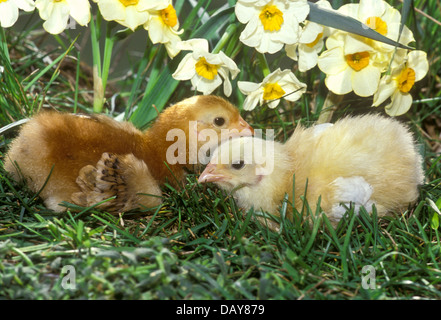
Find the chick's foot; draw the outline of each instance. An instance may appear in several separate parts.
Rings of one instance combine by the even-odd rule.
[[[112,213],[124,212],[141,206],[152,207],[161,204],[161,191],[158,184],[151,175],[144,161],[137,158],[132,154],[123,155],[119,155],[111,153],[103,153],[101,159],[97,162],[96,166],[88,165],[84,167],[80,170],[76,182],[82,191],[72,195],[72,201],[81,206],[91,206],[113,197],[115,198],[102,203],[97,207]]]

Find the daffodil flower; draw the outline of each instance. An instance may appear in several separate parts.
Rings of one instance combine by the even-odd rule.
[[[324,46],[324,40],[330,33],[330,29],[314,22],[306,21],[301,29],[300,37],[298,42],[292,45],[286,45],[285,48],[287,56],[296,61],[298,61],[299,71],[304,72],[311,69],[317,65],[318,56]],[[332,10],[331,4],[325,0],[321,0],[315,3],[320,7],[330,10]]]
[[[296,61],[298,61],[299,69],[302,72],[309,70],[317,65],[318,56],[323,48],[324,44],[323,38],[324,39],[325,28],[318,24],[311,22],[307,22],[302,32],[298,43],[291,45],[286,45],[285,48],[287,56]]]
[[[398,116],[408,112],[413,100],[411,95],[409,92],[413,87],[416,82],[421,80],[427,74],[429,66],[427,59],[427,54],[422,51],[416,50],[410,52],[405,62],[398,68],[393,69],[391,74],[383,76],[379,84],[377,93],[374,95],[373,106],[379,106],[389,98],[391,99],[391,102],[385,106],[386,113],[392,116]]]
[[[318,65],[321,71],[326,74],[325,83],[329,90],[336,94],[342,95],[354,91],[358,96],[366,97],[374,94],[377,90],[383,67],[379,67],[376,62],[376,51],[364,41],[361,37],[345,34],[339,36],[339,39],[328,38],[327,46],[331,48],[322,53],[318,59]],[[330,39],[333,45],[328,45]]]
[[[379,33],[391,39],[406,45],[414,40],[412,32],[404,25],[400,35],[401,17],[400,12],[383,0],[360,0],[360,4],[347,4],[339,8],[338,12],[352,17],[360,21]],[[368,40],[375,49],[380,51],[391,52],[395,50],[395,46],[372,40]]]
[[[44,20],[43,27],[46,31],[52,34],[58,34],[66,29],[69,17],[70,16],[79,24],[83,26],[87,25],[91,18],[90,9],[90,4],[88,0],[36,0],[35,5],[39,12],[40,17]]]
[[[282,97],[286,100],[291,101],[295,101],[299,99],[306,90],[306,85],[300,82],[292,72],[289,69],[281,71],[280,68],[264,78],[261,83],[257,83],[242,81],[238,81],[238,86],[243,94],[248,95],[244,102],[243,108],[246,110],[252,110],[259,104],[268,103],[268,108],[276,108],[280,102]]]
[[[4,28],[8,28],[15,24],[18,18],[19,14],[19,9],[29,12],[34,10],[35,6],[34,2],[31,0],[0,0],[0,13],[1,11],[0,20],[0,26]]]
[[[206,95],[211,93],[224,82],[224,92],[226,96],[230,96],[232,92],[232,88],[229,77],[234,79],[240,71],[234,61],[228,57],[221,51],[217,54],[210,53],[207,39],[190,39],[192,40],[178,42],[177,48],[181,50],[188,50],[192,51],[183,58],[172,77],[178,80],[191,80],[192,85],[199,91]]]
[[[149,36],[153,44],[160,43],[164,44],[167,50],[168,54],[171,58],[175,57],[180,51],[177,47],[177,43],[181,41],[180,34],[182,34],[183,30],[179,31],[179,21],[175,10],[172,4],[171,0],[168,1],[159,1],[164,3],[163,4],[154,8],[147,8],[150,15],[144,26],[145,29],[149,31]],[[143,10],[143,5],[139,7]]]
[[[235,13],[239,21],[244,24],[247,24],[239,39],[246,45],[251,47],[255,47],[258,52],[263,53],[275,53],[282,49],[285,44],[293,44],[297,42],[299,38],[300,28],[299,23],[303,22],[309,13],[309,6],[306,0],[293,0],[289,1],[283,0],[238,0],[235,9]]]
[[[376,92],[380,81],[381,74],[400,65],[406,54],[407,50],[399,49],[389,45],[363,37],[350,34],[340,31],[335,31],[326,41],[327,50],[321,54],[318,60],[318,66],[326,75],[325,83],[329,90],[337,94],[345,94],[353,91],[358,95],[364,97],[372,95]],[[400,13],[395,9],[382,0],[360,0],[360,4],[348,4],[339,8],[338,12],[357,19],[386,37],[397,40],[406,45],[414,40],[411,31],[406,27],[400,32]]]
[[[149,13],[147,12],[147,8],[154,8],[158,4],[161,5],[165,1],[157,1],[157,4],[151,0],[94,0],[98,5],[101,14],[105,20],[110,21],[115,21],[124,26],[129,28],[134,31],[137,27],[146,23],[149,17]]]
[[[397,41],[407,46],[410,42],[415,41],[412,33],[405,25],[400,33],[401,21],[401,15],[398,11],[383,0],[361,0],[359,4],[348,4],[344,5],[338,9],[339,13],[355,18],[374,30],[390,39]],[[394,46],[370,39],[363,38],[363,41],[372,47],[375,52],[375,63],[384,72],[392,66],[399,64],[407,53],[407,50],[398,48]],[[327,41],[328,49],[333,46],[328,44],[332,42],[337,36],[343,32],[337,30]]]

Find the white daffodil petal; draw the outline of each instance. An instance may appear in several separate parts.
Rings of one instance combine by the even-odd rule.
[[[231,79],[235,79],[238,74],[239,74],[240,70],[232,59],[227,56],[221,51],[220,51],[218,55],[219,55],[222,65],[225,66],[225,67],[231,75]]]
[[[335,31],[331,36],[326,39],[326,47],[328,50],[338,47],[344,48],[345,42],[346,34],[343,32]]]
[[[170,58],[174,58],[175,56],[179,54],[180,50],[178,49],[176,44],[180,41],[180,38],[178,36],[176,40],[174,40],[172,39],[164,44],[166,48],[168,54]]]
[[[193,57],[192,53],[189,53],[183,58],[178,66],[176,71],[172,74],[172,77],[177,80],[188,80],[195,76],[196,72],[195,67],[196,62],[198,62],[193,59]]]
[[[137,10],[141,12],[143,11],[152,10],[162,10],[166,8],[171,4],[171,0],[157,0],[153,1],[149,0],[139,0],[137,5],[136,6]]]
[[[314,47],[312,48],[309,47],[304,45],[301,45],[299,49],[299,70],[302,72],[306,72],[306,71],[311,69],[317,65],[318,57],[317,51]]]
[[[244,81],[238,81],[238,83],[237,84],[239,89],[243,94],[248,95],[249,95],[259,89],[260,85],[257,83],[250,82]]]
[[[196,38],[185,41],[182,41],[178,43],[178,48],[181,50],[189,50],[193,51],[197,50],[205,52],[208,52],[209,48],[209,45],[207,40],[205,39]]]
[[[30,0],[15,0],[15,4],[21,9],[27,12],[33,11],[35,9],[35,5],[34,1]]]
[[[264,84],[270,82],[275,82],[279,80],[284,73],[283,72],[280,68],[277,68],[277,69],[265,77],[261,84]]]
[[[415,42],[415,39],[413,34],[411,30],[406,26],[404,26],[401,33],[399,40],[400,43],[407,45],[412,42]],[[394,39],[393,37],[392,39]],[[400,25],[401,27],[401,24]]]
[[[385,110],[388,115],[394,116],[398,116],[403,114],[407,112],[410,108],[413,100],[411,95],[407,93],[401,93],[400,91],[396,91],[392,97],[391,100],[392,100],[390,104],[389,105],[385,107]]]
[[[91,16],[90,11],[90,4],[88,0],[64,0],[66,1],[68,5],[70,10],[70,14],[75,21],[81,25],[84,26],[88,24],[90,20]]]
[[[333,93],[338,94],[346,94],[352,91],[352,86],[351,79],[352,71],[348,68],[342,72],[338,73],[334,75],[328,75],[325,79],[325,83],[328,89],[332,91]]]
[[[406,61],[407,55],[407,49],[396,49],[396,50],[393,56],[393,60],[391,61],[390,68],[393,70],[401,69],[404,65]],[[389,64],[388,67],[389,69]]]
[[[302,22],[306,19],[309,14],[310,10],[309,4],[304,0],[291,0],[292,3],[288,12],[288,17],[292,12],[295,17],[296,17],[297,21]]]
[[[317,37],[319,34],[323,32],[323,26],[320,25],[316,23],[311,22],[307,22],[302,32],[299,40],[301,43],[305,43],[305,44],[313,42]]]
[[[343,49],[339,47],[336,47],[329,50],[324,51],[318,58],[318,68],[326,74],[330,75],[334,75],[344,71],[348,66],[347,62],[345,61],[343,53]]]
[[[147,24],[148,24],[149,37],[151,40],[153,44],[166,42],[164,38],[163,26],[162,19],[158,16],[151,16],[149,20]]]
[[[256,7],[252,5],[248,4],[243,1],[238,1],[236,4],[235,9],[235,13],[237,18],[240,22],[244,24],[249,22],[252,17],[257,13]]]
[[[213,65],[223,65],[223,63],[222,59],[219,54],[205,53],[202,54],[202,55],[206,60],[209,63]]]
[[[381,74],[380,70],[377,68],[369,66],[357,72],[353,72],[352,77],[352,86],[355,93],[360,96],[365,97],[373,95],[377,91],[380,78]]]
[[[255,108],[259,102],[260,101],[261,93],[256,91],[247,96],[247,97],[244,102],[243,107],[244,110],[249,111],[255,109]]]
[[[285,48],[286,53],[288,57],[296,61],[298,60],[297,52],[298,44],[294,44],[292,45],[286,45]]]
[[[52,1],[44,0],[36,0],[35,5],[39,12],[40,18],[44,20],[47,20],[50,16],[51,15],[53,10],[54,4]]]
[[[300,84],[300,82],[294,74],[288,69],[278,72],[276,80],[277,79],[280,83],[287,84],[293,83],[296,84]]]
[[[305,92],[306,90],[306,85],[302,86],[297,86],[289,85],[291,86],[287,86],[283,87],[286,93],[284,96],[284,99],[293,102],[299,100]]]
[[[380,17],[383,21],[387,22],[387,33],[385,36],[395,40],[398,38],[392,38],[391,36],[397,32],[398,32],[400,28],[401,20],[400,12],[392,7],[386,8],[383,15],[370,15],[373,16]]]
[[[120,1],[110,0],[99,0],[98,4],[99,10],[104,19],[108,21],[116,20],[117,21],[122,21],[126,19],[125,8],[125,7]]]
[[[359,8],[359,4],[351,3],[341,6],[337,11],[344,15],[349,16],[353,18],[358,19]]]
[[[282,87],[286,93],[285,99],[291,101],[295,101],[299,99],[303,94],[306,90],[306,84],[303,83],[299,81],[295,75],[291,72],[290,72],[280,80],[279,83]]]
[[[263,53],[268,53],[273,54],[279,51],[283,48],[284,44],[281,42],[277,42],[272,39],[271,40],[271,36],[266,36],[264,35],[261,40],[259,45],[255,47],[258,52]]]
[[[232,86],[230,81],[228,77],[228,75],[223,75],[224,70],[223,69],[218,72],[223,76],[224,89],[224,93],[228,98],[231,95],[232,91]]]
[[[135,6],[132,5],[125,8],[126,13],[126,17],[124,21],[122,23],[120,20],[120,23],[128,27],[132,30],[135,30],[138,26],[142,25],[147,22],[149,16],[148,12],[144,11],[145,12],[138,12],[138,11]]]
[[[419,50],[414,50],[409,53],[408,58],[408,67],[412,68],[415,72],[415,81],[420,81],[427,74],[429,67],[429,65],[427,59],[427,53]]]
[[[255,47],[259,45],[260,45],[261,40],[262,36],[262,31],[260,30],[259,23],[257,18],[253,17],[246,26],[245,28],[240,35],[239,39],[245,44],[248,46]]]
[[[0,26],[4,28],[8,28],[14,25],[17,20],[19,15],[19,11],[17,6],[13,2],[9,1],[5,2],[1,2],[0,5],[0,12],[2,13],[0,17]]]
[[[374,95],[373,99],[373,103],[372,105],[376,107],[380,105],[390,97],[392,96],[397,89],[396,81],[390,79],[390,76],[384,76],[380,81],[377,91]]]
[[[300,29],[297,21],[294,16],[293,18],[285,22],[284,23],[284,28],[280,29],[279,31],[268,34],[268,38],[276,42],[280,42],[284,44],[294,44],[298,42],[299,38]]]
[[[164,44],[166,48],[168,54],[170,58],[174,58],[177,54],[178,55],[181,50],[179,49],[177,45],[181,40],[181,38],[175,33],[169,32],[168,38],[168,42],[165,42]]]
[[[267,101],[267,106],[271,109],[272,109],[276,108],[279,104],[280,103],[280,99],[274,99],[276,100],[272,100],[268,102]]]
[[[205,95],[209,95],[210,94],[218,87],[222,84],[222,79],[218,76],[217,76],[212,80],[205,79],[205,78],[198,75],[195,75],[191,80],[192,84],[197,90],[201,92]]]
[[[58,34],[65,30],[68,21],[69,15],[69,7],[64,3],[57,3],[54,4],[52,13],[48,19],[43,23],[43,28],[48,32],[52,34]]]
[[[359,11],[359,17],[363,23],[365,23],[367,18],[372,17],[380,17],[382,16],[386,9],[386,8],[385,4],[383,0],[360,0],[358,13]]]
[[[345,38],[344,51],[344,55],[353,54],[358,52],[369,51],[367,52],[373,51],[373,49],[370,45],[365,42],[365,38],[360,36],[348,34]]]

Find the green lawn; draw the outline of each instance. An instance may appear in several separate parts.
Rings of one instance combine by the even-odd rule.
[[[427,15],[416,12],[409,15],[408,26],[413,30],[417,48],[427,52],[430,67],[429,73],[413,91],[414,102],[410,111],[399,118],[410,125],[414,132],[425,160],[426,178],[419,201],[405,212],[394,217],[379,219],[364,212],[358,216],[349,211],[337,229],[333,229],[325,216],[308,210],[294,214],[294,221],[282,220],[280,233],[274,232],[254,221],[253,212],[243,213],[238,209],[232,197],[211,185],[197,184],[197,173],[188,175],[187,187],[183,191],[164,186],[164,204],[154,212],[129,212],[117,217],[92,208],[81,209],[69,204],[66,214],[56,215],[45,208],[40,199],[25,186],[12,181],[0,165],[0,299],[308,299],[441,299],[441,250],[439,216],[432,207],[430,200],[440,206],[441,192],[440,136],[441,130],[441,36],[441,9],[438,0],[422,1],[415,0],[413,4]],[[45,106],[71,112],[92,112],[91,70],[80,63],[85,55],[77,44],[69,48],[74,37],[56,36],[56,45],[47,45],[41,50],[34,50],[43,39],[40,22],[20,28],[2,29],[9,46],[10,64],[1,46],[0,63],[8,71],[0,75],[0,93],[3,97],[0,113],[1,127],[31,115]],[[255,128],[275,128],[276,139],[283,141],[292,133],[296,123],[311,125],[317,120],[326,95],[326,88],[323,84],[324,75],[315,69],[298,76],[308,85],[308,91],[298,103],[284,102],[275,110],[264,107],[241,113]],[[127,111],[136,103],[148,104],[156,85],[138,80],[147,74],[162,84],[161,71],[166,51],[150,45],[141,59],[123,58],[134,62],[122,78],[110,76],[106,94],[109,100],[117,91],[116,102],[129,108],[116,110],[112,115]],[[236,36],[225,49],[243,69],[240,77],[247,73],[257,80],[262,74],[254,69],[262,62],[251,49],[241,46]],[[231,19],[231,10],[203,25],[183,22],[186,37],[203,34],[216,39],[213,30],[226,27],[215,22]],[[334,113],[333,120],[351,113],[382,112],[371,108],[369,99],[347,95],[345,106]],[[163,106],[189,95],[190,83],[178,83],[171,93],[158,93],[158,100],[164,100]],[[14,133],[9,132],[0,139],[0,156],[5,154]],[[233,81],[232,102],[241,107],[244,98]],[[138,122],[150,116],[139,110],[132,120],[141,128],[149,124]],[[43,59],[49,54],[54,62],[59,56],[65,60],[59,69],[59,61],[45,71],[48,61]],[[272,56],[268,63],[274,65],[286,63],[284,57]],[[124,52],[124,48],[115,48],[114,55]],[[172,72],[177,66],[172,63],[168,67]],[[391,1],[400,9],[401,1]],[[208,5],[209,1],[200,1],[201,6]]]

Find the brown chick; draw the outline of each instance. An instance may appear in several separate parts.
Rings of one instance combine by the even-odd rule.
[[[194,96],[165,109],[147,131],[142,132],[128,122],[118,122],[104,115],[81,116],[54,112],[40,113],[23,125],[18,136],[11,144],[10,149],[5,158],[5,168],[17,181],[24,179],[32,191],[36,192],[42,189],[40,195],[48,208],[60,212],[66,209],[58,204],[63,201],[71,202],[83,206],[91,206],[111,197],[116,197],[101,204],[101,208],[114,213],[129,210],[140,206],[153,207],[162,203],[160,186],[167,182],[174,186],[179,186],[184,183],[186,172],[207,160],[203,157],[194,156],[200,149],[217,147],[218,137],[226,138],[236,135],[250,135],[254,131],[243,119],[236,108],[224,99],[214,96]],[[208,135],[203,132],[211,132],[211,138],[207,142],[203,139]]]
[[[304,204],[302,198],[306,198],[308,204],[314,213],[320,196],[320,206],[335,227],[351,205],[357,213],[361,205],[370,211],[375,204],[378,216],[383,216],[389,213],[403,211],[419,197],[418,186],[423,183],[422,159],[417,150],[412,136],[408,129],[395,120],[373,115],[359,117],[342,119],[334,124],[324,124],[309,128],[297,127],[290,139],[284,144],[272,141],[266,141],[253,137],[238,138],[222,143],[214,153],[210,162],[199,177],[199,183],[212,182],[233,194],[239,206],[247,211],[252,208],[279,216],[279,209],[286,194],[293,205],[300,213]],[[277,229],[278,225],[267,219],[270,228]]]

